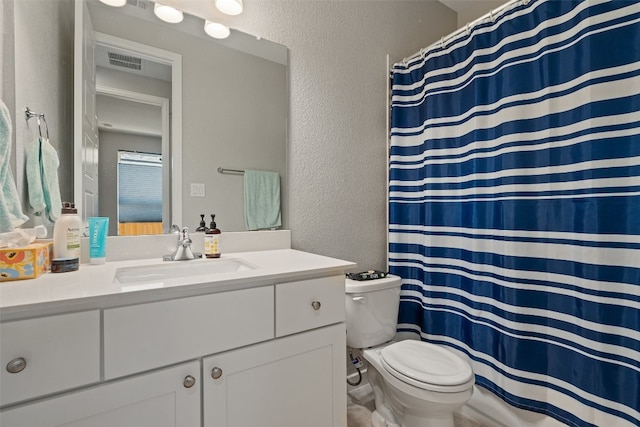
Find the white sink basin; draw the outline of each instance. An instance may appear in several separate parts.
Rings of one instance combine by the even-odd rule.
[[[230,273],[251,270],[257,268],[238,259],[206,259],[201,260],[179,261],[168,261],[162,264],[143,266],[127,267],[117,268],[113,282],[122,284],[149,282],[159,282],[171,279],[184,278],[192,276],[214,275],[224,273]]]

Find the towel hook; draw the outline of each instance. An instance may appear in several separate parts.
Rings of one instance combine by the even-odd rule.
[[[27,106],[24,111],[25,111],[25,116],[26,120],[28,120],[34,117],[37,117],[38,113],[36,113],[33,111]]]
[[[44,123],[46,127],[46,136],[48,140],[49,138],[49,134],[48,125],[46,121],[44,113],[37,113],[33,111],[28,107],[25,107],[25,118],[27,121],[32,118],[36,117],[38,125],[39,135],[41,139],[42,137],[42,131],[41,118]]]

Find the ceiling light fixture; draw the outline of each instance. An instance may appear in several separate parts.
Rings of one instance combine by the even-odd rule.
[[[215,5],[218,10],[223,13],[229,15],[237,15],[243,12],[243,4],[242,0],[215,0]]]
[[[126,4],[126,0],[99,0],[103,3],[110,6],[115,7],[121,7],[125,5]]]
[[[225,39],[230,35],[230,31],[229,27],[219,23],[206,20],[204,27],[204,31],[210,36],[214,38],[221,39]]]
[[[154,12],[157,17],[162,20],[169,23],[180,23],[183,19],[183,12],[170,6],[163,5],[156,2],[154,6]]]

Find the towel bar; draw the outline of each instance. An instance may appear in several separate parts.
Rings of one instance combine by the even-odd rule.
[[[245,171],[243,170],[231,169],[227,169],[220,167],[218,167],[217,170],[218,173],[225,174],[241,174],[243,175]]]

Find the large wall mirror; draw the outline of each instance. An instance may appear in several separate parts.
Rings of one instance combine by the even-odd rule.
[[[229,39],[215,40],[204,34],[203,19],[185,14],[183,23],[166,24],[153,16],[153,3],[145,0],[130,1],[122,8],[113,8],[93,0],[76,4],[76,41],[74,84],[76,111],[74,118],[74,200],[82,205],[84,216],[110,216],[110,235],[152,234],[165,231],[174,223],[195,230],[203,213],[208,224],[211,214],[215,214],[218,227],[224,231],[245,231],[242,173],[232,171],[261,170],[277,172],[280,176],[283,226],[287,225],[287,160],[288,80],[286,47],[260,38],[233,30]],[[219,168],[231,171],[220,174]]]

